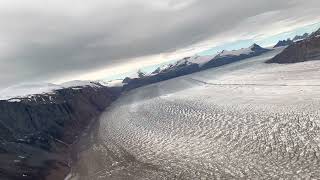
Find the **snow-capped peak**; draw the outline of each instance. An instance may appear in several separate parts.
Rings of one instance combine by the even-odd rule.
[[[0,100],[8,100],[14,98],[22,97],[26,97],[30,95],[38,94],[51,93],[55,90],[63,88],[64,87],[55,84],[47,83],[31,83],[29,84],[21,84],[9,87],[0,91]]]
[[[174,64],[172,65],[175,66],[180,66],[193,64],[187,60],[191,59],[189,58],[191,57],[187,57],[183,59],[178,61]]]
[[[196,64],[198,64],[200,67],[214,58],[214,55],[208,56],[210,55],[205,56],[202,56],[196,55],[191,57],[187,60],[190,62]]]
[[[123,79],[115,79],[117,80],[103,81],[98,81],[98,83],[104,86],[111,87],[121,87],[125,84],[127,83],[123,83]]]
[[[50,83],[25,83],[9,87],[0,91],[0,100],[10,100],[10,102],[15,102],[10,99],[24,98],[36,95],[43,94],[50,94],[54,93],[54,91],[61,89],[69,88],[76,89],[83,87],[89,87],[98,88],[102,86],[113,87],[118,86],[122,86],[123,84],[119,81],[111,81],[107,82],[97,81],[86,81],[74,80],[76,81],[71,81],[63,83],[59,85]]]
[[[255,51],[263,49],[262,47],[255,43],[248,48],[251,49],[253,51]]]
[[[192,59],[189,57],[185,57],[187,58],[184,58],[180,60],[179,60],[174,63],[169,64],[158,67],[154,72],[151,73],[153,74],[157,74],[168,70],[173,69],[177,67],[187,66],[193,64],[193,63],[188,60]]]
[[[221,51],[217,56],[221,57],[232,56],[238,56],[242,54],[249,54],[254,51],[251,50],[251,48],[241,48],[243,49],[229,51],[225,50]]]
[[[59,86],[62,86],[64,88],[81,87],[89,86],[94,87],[98,87],[97,82],[91,81],[73,80],[75,81],[71,81],[63,83]]]
[[[229,50],[224,50],[220,52],[217,56],[218,57],[236,56],[240,56],[241,54],[248,55],[252,53],[257,51],[264,50],[262,47],[254,43],[254,44],[247,48],[242,48],[237,50],[227,51]]]

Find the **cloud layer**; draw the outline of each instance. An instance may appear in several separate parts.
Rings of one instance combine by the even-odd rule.
[[[0,1],[0,88],[6,86],[25,81],[32,81],[57,79],[71,76],[75,78],[82,74],[126,63],[129,59],[177,51],[189,46],[206,41],[218,42],[246,37],[258,38],[277,33],[294,26],[319,20],[320,16],[319,12],[320,2],[316,0],[310,0],[306,3],[301,0],[228,0],[163,0],[159,1],[141,0],[93,0],[87,1],[79,0],[75,1],[55,0],[44,1],[38,0],[21,1],[17,0]]]

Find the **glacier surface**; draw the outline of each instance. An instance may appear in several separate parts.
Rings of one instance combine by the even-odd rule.
[[[263,63],[282,50],[281,48],[260,56],[224,66],[140,88],[132,91],[118,99],[102,116],[97,127],[78,145],[83,148],[78,153],[77,161],[73,166],[71,179],[240,179],[305,179],[320,178],[320,60],[288,65],[270,64]]]

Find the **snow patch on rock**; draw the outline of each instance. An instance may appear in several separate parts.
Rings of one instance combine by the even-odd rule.
[[[54,94],[54,91],[61,89],[71,88],[74,90],[78,90],[83,88],[84,87],[88,87],[99,88],[103,86],[110,87],[116,87],[123,86],[122,80],[118,80],[106,82],[102,81],[84,81],[76,80],[74,81],[66,82],[59,85],[50,83],[27,83],[15,85],[2,90],[0,90],[0,100],[6,100],[9,102],[21,102],[20,98],[27,98],[31,99],[34,95],[45,94]]]
[[[9,87],[0,91],[0,100],[10,100],[10,102],[18,102],[12,98],[15,98],[27,97],[30,95],[36,94],[51,93],[55,90],[63,88],[61,86],[49,83],[33,83],[31,84],[21,84]]]

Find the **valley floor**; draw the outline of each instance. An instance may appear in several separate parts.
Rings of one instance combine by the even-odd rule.
[[[104,113],[93,132],[89,133],[79,145],[79,150],[70,179],[236,179],[240,178],[249,179],[299,179],[320,178],[320,61],[312,61],[303,63],[284,65],[263,63],[282,50],[278,49],[260,56],[224,66],[140,88],[132,91],[120,98]]]

